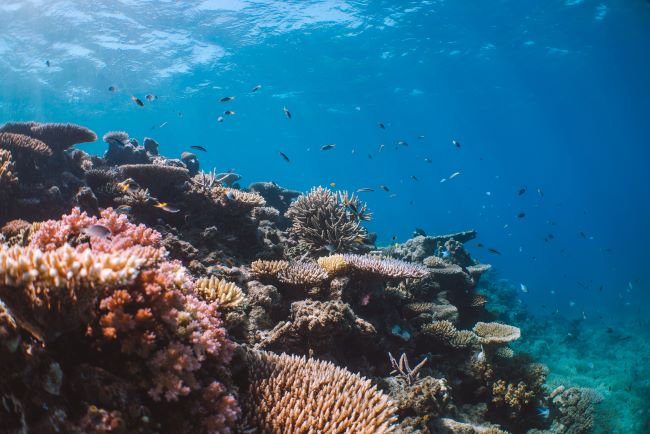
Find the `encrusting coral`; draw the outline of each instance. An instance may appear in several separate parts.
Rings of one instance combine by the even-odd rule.
[[[305,433],[310,432],[375,434],[395,432],[395,407],[389,398],[372,386],[371,382],[342,368],[337,367],[328,362],[291,356],[256,351],[248,354],[248,387],[242,393],[241,402],[246,425],[263,433]]]
[[[290,231],[298,241],[304,243],[311,251],[316,252],[327,250],[341,253],[358,251],[363,248],[363,244],[367,236],[366,230],[361,226],[358,214],[348,210],[345,204],[343,204],[335,192],[321,187],[316,187],[305,195],[301,195],[289,208],[285,215],[293,222]]]
[[[199,279],[195,282],[194,290],[200,297],[209,302],[215,302],[220,308],[229,309],[237,309],[242,307],[246,303],[246,298],[242,290],[235,283],[229,282],[224,279],[217,278],[216,276],[212,276]]]

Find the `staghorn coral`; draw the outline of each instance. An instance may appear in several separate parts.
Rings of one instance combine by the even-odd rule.
[[[332,255],[318,258],[317,262],[320,267],[327,272],[328,275],[333,276],[339,274],[347,268],[347,263],[346,263],[343,255],[339,254],[334,254],[336,255]]]
[[[36,248],[15,246],[0,249],[0,295],[17,315],[29,326],[32,332],[43,341],[56,337],[61,333],[76,328],[88,321],[100,289],[110,288],[132,283],[137,276],[144,261],[133,250],[110,254],[93,252],[89,250],[78,251],[65,244],[55,250],[44,252]]]
[[[10,151],[15,158],[19,155],[45,157],[49,157],[53,155],[53,150],[46,144],[39,140],[22,134],[6,133],[0,133],[0,148]]]
[[[479,322],[473,328],[474,333],[478,336],[482,344],[491,345],[503,345],[514,341],[520,338],[521,334],[520,329],[516,327],[494,322],[489,323]]]
[[[192,184],[191,189],[194,191],[206,196],[209,196],[213,188],[218,186],[217,176],[216,169],[214,169],[210,172],[201,171],[194,175],[191,179]]]
[[[256,429],[261,433],[295,433],[318,432],[335,434],[348,432],[374,434],[394,432],[395,409],[388,397],[379,391],[367,380],[344,369],[327,362],[291,356],[256,351],[248,354],[248,387],[243,391],[241,400],[245,421],[250,427]]]
[[[433,338],[437,341],[452,348],[460,349],[473,348],[477,345],[479,340],[477,336],[470,331],[464,330],[458,331],[450,321],[446,320],[441,321],[435,321],[422,327],[422,333],[423,333]]]
[[[350,267],[358,271],[376,275],[387,278],[422,278],[428,274],[427,269],[419,265],[406,262],[397,259],[373,256],[369,255],[345,254],[343,258],[346,264]]]
[[[286,269],[289,265],[289,261],[279,260],[257,260],[252,262],[250,268],[253,275],[259,278],[276,278],[280,272]]]
[[[13,174],[14,168],[14,164],[12,156],[10,152],[4,149],[0,149],[0,188],[4,190],[13,186],[18,182],[18,178]]]
[[[217,303],[220,308],[227,309],[238,309],[243,307],[246,302],[246,298],[242,290],[235,284],[214,276],[199,279],[195,282],[194,291],[203,299],[209,302]]]
[[[594,425],[594,420],[595,406],[603,401],[603,396],[593,389],[572,387],[556,395],[552,400],[553,404],[557,407],[560,414],[558,418],[554,420],[551,428],[552,432],[560,432],[570,434],[586,434],[592,432]]]
[[[292,262],[277,274],[278,280],[284,283],[300,286],[314,285],[318,285],[325,281],[328,277],[327,273],[315,263],[309,262]]]
[[[361,225],[357,214],[349,212],[346,205],[341,202],[336,193],[321,187],[315,187],[308,194],[300,196],[289,208],[285,214],[293,222],[289,232],[313,252],[327,250],[342,253],[360,251],[368,234]]]
[[[151,189],[161,190],[182,182],[188,178],[188,170],[181,167],[170,166],[155,164],[125,164],[118,167],[125,177],[134,179],[139,184]]]
[[[61,152],[77,144],[96,141],[97,137],[95,133],[87,128],[75,124],[53,123],[47,123],[43,124],[38,124],[31,127],[31,131],[29,135],[45,143],[51,148],[57,152]]]

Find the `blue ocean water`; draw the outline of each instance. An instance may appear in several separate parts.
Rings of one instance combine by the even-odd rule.
[[[552,318],[547,332],[564,334],[563,321],[584,320],[586,340],[598,335],[599,322],[624,327],[628,335],[641,336],[648,324],[646,308],[650,299],[647,273],[650,211],[650,3],[642,0],[504,0],[488,2],[448,1],[290,1],[2,0],[0,10],[0,123],[11,120],[81,123],[99,133],[125,129],[132,137],[157,139],[164,155],[175,156],[197,144],[208,149],[199,155],[202,169],[235,170],[244,176],[242,184],[268,179],[297,190],[334,183],[337,189],[374,188],[364,196],[375,217],[368,227],[383,245],[409,238],[417,226],[430,235],[475,228],[480,236],[469,245],[474,258],[493,264],[497,275],[519,290],[516,297],[540,318]],[[78,146],[92,153],[103,154],[104,142]],[[142,108],[131,102],[132,94],[145,101]],[[223,96],[237,96],[231,103],[218,102]],[[237,112],[218,122],[225,109]],[[321,145],[336,143],[335,149],[320,151]],[[570,365],[569,356],[555,365]],[[561,348],[569,351],[576,346],[570,342]],[[145,100],[147,94],[159,97],[154,101]],[[648,341],[634,339],[646,349]]]

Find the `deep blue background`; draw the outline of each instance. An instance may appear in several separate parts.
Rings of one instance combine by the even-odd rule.
[[[559,310],[571,317],[636,314],[649,301],[648,288],[650,114],[650,5],[645,1],[536,0],[393,2],[279,2],[207,1],[204,9],[187,12],[169,3],[100,2],[76,15],[68,3],[53,0],[49,8],[39,6],[38,1],[8,1],[0,10],[0,119],[76,122],[94,129],[100,136],[111,130],[124,130],[140,140],[147,135],[159,141],[166,156],[177,156],[194,144],[208,147],[208,154],[199,156],[203,168],[236,169],[245,182],[269,180],[300,190],[333,182],[341,189],[372,187],[378,191],[364,195],[376,217],[368,228],[379,233],[379,243],[408,239],[416,226],[431,234],[476,228],[480,238],[468,245],[476,258],[493,264],[502,278],[525,283],[530,291],[520,297],[538,312]],[[224,55],[183,65],[195,41],[223,47]],[[149,92],[160,98],[141,109],[130,101],[132,93],[142,98]],[[215,119],[226,108],[238,113],[219,124]],[[80,146],[93,153],[103,153],[104,143]],[[224,95],[237,95],[236,101],[226,104],[217,102]],[[475,242],[500,250],[501,257],[489,253]],[[318,149],[325,143],[337,143],[335,150],[323,152]],[[125,46],[150,37],[138,50]],[[288,121],[281,108],[286,105],[294,116]],[[444,183],[439,181],[457,171],[462,174]],[[390,194],[378,190],[379,183],[390,187]],[[279,157],[278,150],[289,155],[290,164]],[[258,93],[249,92],[256,83],[264,86]],[[88,48],[87,53],[60,43]],[[115,94],[106,90],[111,84],[119,87]],[[96,45],[110,36],[113,44]],[[397,140],[408,141],[408,147],[396,145]]]

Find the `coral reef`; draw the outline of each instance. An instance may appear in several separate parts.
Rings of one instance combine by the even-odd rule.
[[[243,392],[241,400],[245,420],[248,426],[264,433],[292,433],[315,432],[340,433],[348,432],[373,434],[394,432],[396,419],[394,415],[395,410],[390,399],[373,386],[370,381],[323,361],[262,352],[250,352],[248,359],[248,387]]]
[[[224,309],[237,309],[242,307],[246,302],[246,297],[241,289],[235,283],[229,282],[224,279],[217,278],[215,275],[208,278],[201,278],[196,281],[194,290],[200,297],[209,302],[217,303],[218,307]]]

